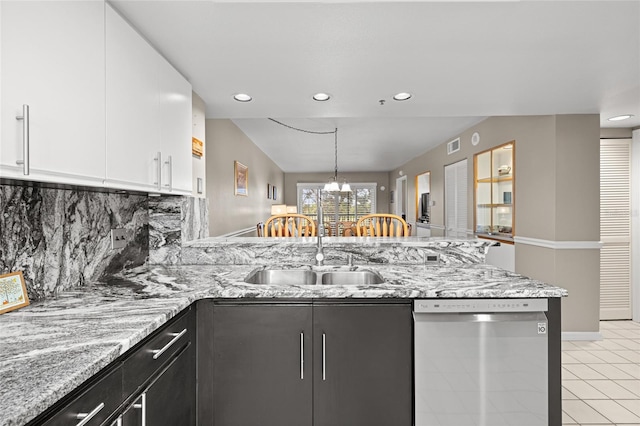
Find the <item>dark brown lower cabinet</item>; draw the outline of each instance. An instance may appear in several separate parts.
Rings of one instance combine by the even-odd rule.
[[[200,423],[218,426],[286,426],[341,426],[412,425],[412,334],[411,305],[404,302],[385,301],[384,303],[368,302],[359,303],[315,302],[311,304],[261,303],[215,303],[213,309],[213,389],[211,401],[213,405],[213,420]]]
[[[260,304],[236,305],[215,305],[213,313],[213,421],[204,424],[232,426],[303,426],[312,424],[312,371],[311,367],[312,323],[312,305],[264,305]]]
[[[167,368],[151,385],[146,391],[146,425],[178,425],[183,426],[196,424],[195,381],[196,376],[195,367],[195,362],[193,346],[189,346],[180,353]]]
[[[138,388],[132,395],[137,398],[125,407],[122,414],[113,422],[111,426],[125,426],[174,425],[187,426],[196,424],[196,387],[195,315],[193,310],[176,320],[139,348],[124,363],[124,383],[130,383],[130,388]],[[139,353],[145,356],[140,358]]]
[[[313,311],[314,323],[314,426],[390,426],[412,425],[412,317],[410,305],[372,304],[345,304],[341,305],[314,305]]]
[[[194,389],[195,385],[195,376],[193,351],[186,347],[165,369],[149,387],[131,404],[127,407],[122,415],[113,422],[111,426],[186,425],[195,425],[196,409]]]

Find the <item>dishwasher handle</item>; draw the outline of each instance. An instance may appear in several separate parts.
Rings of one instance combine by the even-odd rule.
[[[488,313],[423,313],[413,312],[414,322],[513,322],[530,321],[547,322],[547,318],[544,312],[522,312]]]

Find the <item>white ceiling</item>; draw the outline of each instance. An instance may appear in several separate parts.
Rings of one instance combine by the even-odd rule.
[[[207,118],[231,118],[284,172],[331,172],[334,167],[333,136],[300,133],[275,124],[268,117],[307,130],[330,131],[338,127],[339,171],[390,171],[489,116],[600,113],[602,127],[640,127],[640,1],[404,1],[263,1],[109,0],[192,83],[194,91],[207,103]],[[319,91],[331,93],[332,100],[315,103],[310,96]],[[250,94],[254,100],[245,104],[234,101],[231,95],[241,92]],[[400,103],[391,99],[397,92],[412,92],[412,99]],[[618,114],[635,114],[632,119],[615,123],[606,120]]]

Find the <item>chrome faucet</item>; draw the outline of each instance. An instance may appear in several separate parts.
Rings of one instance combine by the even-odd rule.
[[[323,250],[322,239],[324,232],[323,216],[322,207],[321,191],[319,189],[319,195],[317,205],[318,220],[317,239],[317,248],[315,257],[317,266],[322,266],[325,258]]]
[[[319,224],[319,231],[317,237],[317,248],[315,257],[317,266],[322,266],[325,258],[323,250],[322,239],[322,234],[324,231],[323,226]]]

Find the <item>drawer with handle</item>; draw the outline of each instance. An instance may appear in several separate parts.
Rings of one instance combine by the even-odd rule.
[[[62,425],[67,426],[71,425],[84,426],[101,425],[119,406],[121,402],[121,387],[122,383],[121,368],[116,368],[106,375],[80,395],[72,400],[67,406],[60,410],[52,417],[43,424],[47,426]]]
[[[140,347],[135,348],[131,356],[123,362],[123,392],[125,397],[132,394],[139,388],[147,383],[159,369],[174,357],[177,352],[191,341],[194,330],[193,316],[190,308],[180,316],[169,323],[147,340]]]

